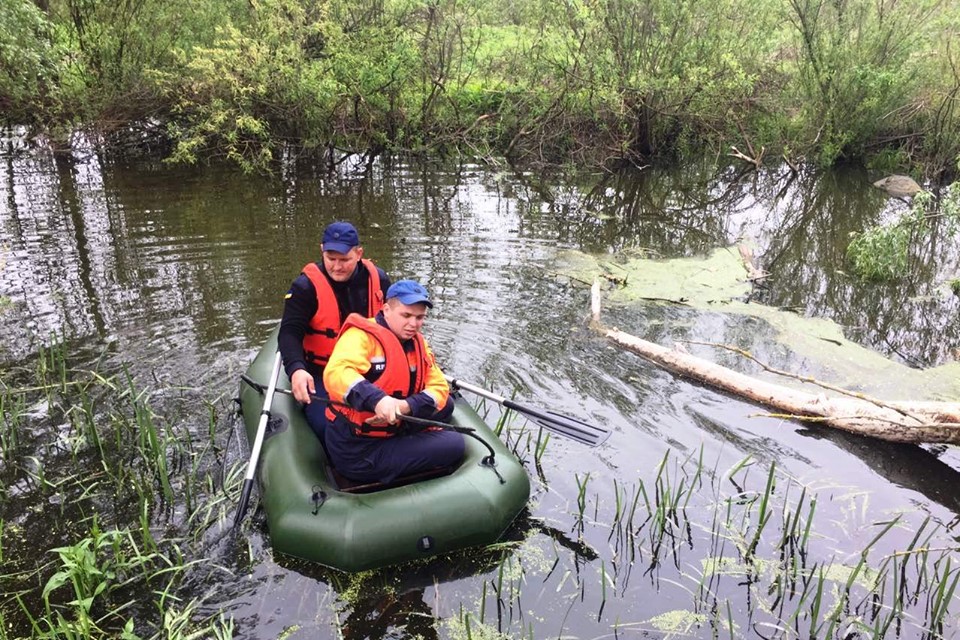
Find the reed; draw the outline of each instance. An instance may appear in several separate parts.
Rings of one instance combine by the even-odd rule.
[[[630,584],[632,565],[645,566],[646,589],[672,594],[671,606],[689,606],[696,636],[746,637],[758,630],[771,637],[901,637],[946,635],[954,622],[960,571],[951,557],[956,547],[935,519],[893,514],[871,522],[863,509],[856,512],[864,521],[840,529],[862,536],[859,547],[835,550],[837,499],[784,474],[779,466],[744,457],[725,473],[707,465],[703,446],[685,455],[667,451],[653,468],[634,481],[620,477],[598,484],[592,473],[576,473],[576,507],[571,499],[558,529],[577,532],[568,539],[553,536],[546,549],[530,544],[504,546],[499,562],[472,592],[481,601],[436,623],[457,624],[456,637],[540,637],[573,634],[572,620],[612,624],[619,635],[643,625],[623,620],[620,602],[638,596]],[[244,470],[244,459],[231,460],[223,444],[225,411],[220,400],[160,389],[143,390],[125,370],[116,376],[70,368],[60,348],[43,355],[43,379],[15,391],[7,383],[0,384],[4,426],[0,447],[9,472],[65,525],[53,533],[55,549],[33,568],[0,576],[0,611],[8,637],[55,637],[226,638],[235,631],[229,619],[202,616],[200,601],[182,595],[183,580],[210,563],[194,544],[229,514]],[[513,451],[532,458],[543,478],[549,436],[524,425],[515,430],[502,415],[499,431],[512,441]],[[531,586],[541,584],[560,605],[555,619],[543,619],[529,605]],[[0,562],[17,558],[25,545],[9,532],[10,520],[0,511]],[[255,544],[241,539],[241,563],[256,561]],[[66,423],[70,434],[32,443]],[[137,605],[138,626],[132,623],[133,602],[146,599]],[[605,539],[612,549],[588,547]],[[585,616],[581,609],[587,601],[595,608]],[[332,582],[341,599],[350,597]]]
[[[537,437],[534,446],[534,457],[535,463],[538,469],[542,469],[541,465],[543,456],[546,450],[548,444],[551,438],[551,434],[541,429],[537,433]]]
[[[160,416],[147,392],[141,391],[126,370],[122,387],[101,371],[70,368],[64,347],[56,343],[36,356],[32,383],[13,389],[7,379],[0,379],[0,454],[11,464],[6,471],[23,476],[20,485],[55,505],[54,530],[47,535],[60,543],[45,551],[48,558],[22,571],[0,574],[0,614],[17,637],[97,638],[106,637],[194,639],[232,637],[233,622],[222,617],[198,619],[198,602],[175,593],[187,572],[209,561],[203,557],[191,559],[179,546],[176,522],[169,522],[165,538],[153,532],[157,487],[167,505],[195,514],[214,514],[226,500],[217,490],[208,470],[216,465],[220,418],[212,403],[207,407],[207,436],[198,441],[193,431]],[[12,553],[44,553],[44,548],[32,549],[30,534],[11,542],[7,520],[0,516],[0,563]],[[156,618],[135,628],[129,609],[139,601],[141,618],[145,596],[155,598]],[[194,522],[206,527],[208,518],[196,516],[181,523],[189,529]],[[108,519],[132,523],[132,528],[102,526]],[[32,455],[22,456],[27,432]],[[205,491],[213,497],[209,502],[200,496]],[[27,406],[40,406],[41,410],[27,412]],[[16,587],[25,584],[40,585],[33,589]]]
[[[946,555],[934,563],[934,574],[932,580],[934,587],[929,593],[927,598],[925,627],[931,631],[936,637],[942,637],[945,629],[944,620],[949,610],[949,606],[957,589],[958,581],[960,581],[960,569],[953,568],[951,555]]]
[[[771,497],[775,486],[775,464],[771,464],[769,469],[766,487],[761,498],[756,528],[752,539],[744,554],[749,558],[754,555],[764,529],[768,523],[771,513],[769,509]]]
[[[481,596],[480,603],[479,620],[481,624],[485,624],[485,611],[486,605],[488,584],[485,580],[483,583]]]
[[[725,496],[720,490],[718,473],[706,474],[702,452],[675,461],[668,452],[645,479],[629,490],[616,478],[605,492],[606,513],[590,522],[586,517],[587,477],[575,473],[578,491],[577,506],[569,514],[580,539],[590,539],[592,530],[607,529],[606,540],[614,541],[614,564],[601,555],[597,569],[601,582],[596,595],[598,623],[609,608],[611,593],[625,592],[634,557],[646,557],[646,574],[656,584],[689,593],[690,619],[711,627],[713,637],[745,637],[739,627],[746,618],[758,633],[777,638],[881,637],[910,628],[927,637],[939,637],[952,622],[960,583],[960,569],[949,555],[957,550],[954,545],[933,546],[944,530],[928,517],[918,523],[905,548],[899,534],[909,525],[902,513],[844,531],[843,535],[865,535],[861,545],[843,554],[853,560],[843,562],[819,530],[840,524],[821,518],[819,492],[782,474],[775,463],[767,464],[759,491],[752,486],[761,477],[749,474],[755,464],[749,457],[739,461],[723,476],[736,490]],[[618,614],[616,629],[647,628],[671,633],[669,617],[641,623],[623,623]],[[703,570],[690,573],[679,555],[687,549],[691,553],[704,542]],[[687,509],[701,514],[706,506],[713,517],[703,523],[689,520]],[[570,591],[568,570],[555,588],[558,593]],[[676,577],[668,577],[663,561],[672,556]],[[746,591],[746,600],[719,596],[732,592]],[[646,520],[634,527],[635,512],[645,510]],[[867,515],[864,507],[848,511],[859,518]],[[880,556],[880,548],[900,550]],[[652,492],[646,492],[644,481],[652,484]]]
[[[149,405],[147,393],[138,391],[129,372],[125,370],[126,386],[121,396],[127,400],[132,414],[132,423],[128,426],[128,430],[135,430],[138,435],[137,442],[139,452],[145,467],[150,470],[166,501],[171,502],[174,498],[174,491],[170,481],[170,472],[168,468],[168,440],[164,431],[158,426],[153,412]]]
[[[17,455],[21,442],[21,433],[22,417],[25,410],[25,394],[4,387],[0,396],[0,455],[4,460],[9,461]]]

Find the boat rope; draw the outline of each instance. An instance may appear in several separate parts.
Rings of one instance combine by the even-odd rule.
[[[240,396],[233,398],[234,410],[228,413],[227,422],[228,429],[227,434],[227,439],[223,448],[223,459],[220,466],[219,485],[225,496],[228,495],[226,488],[226,476],[227,460],[232,439],[237,431],[242,413],[242,404]]]
[[[419,431],[428,428],[438,428],[444,430],[454,431],[473,438],[482,444],[489,451],[489,455],[482,459],[480,464],[493,470],[499,479],[501,484],[506,484],[505,480],[496,468],[496,455],[494,449],[484,440],[478,436],[473,428],[459,426],[447,423],[405,415],[398,415],[400,420],[409,424],[418,425],[420,429],[412,429],[408,427],[404,431],[408,433]]]
[[[501,485],[506,484],[506,481],[496,468],[496,462],[495,457],[492,453],[490,456],[487,456],[482,459],[480,464],[491,469],[497,476],[499,480]]]

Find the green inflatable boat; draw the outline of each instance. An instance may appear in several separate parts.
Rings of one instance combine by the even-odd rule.
[[[530,489],[528,474],[517,459],[459,394],[450,395],[456,402],[451,424],[473,431],[466,439],[466,454],[460,466],[427,476],[404,478],[389,486],[351,484],[333,470],[319,441],[308,426],[298,403],[287,393],[289,381],[281,369],[258,459],[257,476],[273,550],[347,572],[363,571],[496,542],[526,504]],[[239,392],[248,443],[254,444],[275,359],[277,334],[276,329],[246,372]]]

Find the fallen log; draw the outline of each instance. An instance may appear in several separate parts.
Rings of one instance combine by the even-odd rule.
[[[793,376],[803,382],[820,385],[822,393],[810,393],[754,378],[681,351],[652,343],[614,328],[607,328],[600,322],[600,284],[596,280],[592,287],[592,328],[608,339],[676,374],[695,380],[777,411],[767,415],[823,425],[892,442],[909,443],[945,443],[960,444],[960,403],[923,401],[881,401],[857,392],[845,390],[818,382],[812,378]],[[826,395],[827,389],[839,393],[840,397]],[[785,373],[764,367],[776,373]]]

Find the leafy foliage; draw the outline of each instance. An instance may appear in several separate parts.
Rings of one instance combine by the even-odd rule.
[[[920,59],[914,54],[921,48],[924,29],[945,5],[939,0],[927,0],[910,3],[876,3],[869,0],[789,0],[787,18],[793,26],[792,34],[799,54],[797,67],[800,95],[809,126],[817,126],[818,158],[821,164],[830,165],[840,158],[857,157],[882,131],[896,128],[914,107],[910,96],[918,94],[918,66]]]
[[[224,156],[247,170],[268,166],[285,135],[323,128],[323,104],[329,104],[336,91],[324,74],[324,61],[312,59],[322,47],[321,25],[310,20],[310,12],[319,10],[314,6],[286,0],[268,0],[255,3],[246,29],[241,29],[230,22],[218,28],[212,46],[178,51],[179,68],[176,72],[157,70],[153,75],[162,93],[173,105],[169,131],[176,144],[171,160],[195,163],[199,157]]]
[[[895,222],[871,228],[855,236],[847,248],[847,256],[853,266],[855,273],[864,279],[878,281],[891,281],[906,276],[910,270],[910,254],[915,245],[928,240],[932,217],[940,218],[947,236],[955,236],[960,226],[960,191],[953,189],[938,203],[929,191],[921,191],[915,196],[907,213]]]
[[[907,274],[910,242],[913,235],[912,218],[904,218],[892,224],[875,227],[855,236],[847,248],[847,254],[853,265],[855,272],[864,279],[879,281],[893,280]]]
[[[951,37],[960,25],[960,12],[947,1],[877,2],[870,0],[718,0],[706,3],[689,0],[428,0],[222,0],[214,4],[180,0],[51,0],[46,15],[29,0],[11,0],[0,8],[0,102],[10,122],[76,122],[107,128],[145,120],[162,124],[173,143],[172,161],[195,162],[203,158],[228,158],[248,170],[268,168],[280,149],[433,150],[456,147],[536,162],[572,161],[600,165],[727,152],[733,145],[756,160],[777,153],[824,164],[878,156],[885,162],[922,164],[929,175],[951,173],[960,152],[960,71]]]
[[[33,122],[41,109],[53,109],[51,92],[56,90],[58,70],[56,53],[50,42],[50,33],[53,26],[31,0],[9,0],[0,4],[0,115],[9,122]]]

